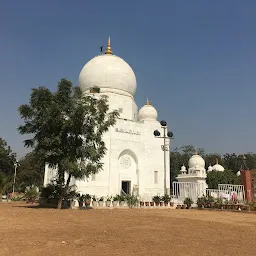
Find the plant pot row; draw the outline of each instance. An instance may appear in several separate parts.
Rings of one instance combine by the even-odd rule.
[[[147,202],[141,201],[140,204],[141,207],[145,206],[149,207],[150,205],[151,207],[156,206],[164,207],[164,206],[166,207],[170,205],[172,207],[174,205],[173,202],[168,203],[166,202]]]
[[[198,208],[202,209],[205,208],[217,209],[232,210],[250,210],[250,206],[242,204],[220,204],[218,203],[210,206],[206,205],[207,206],[203,205],[198,205]]]
[[[125,203],[124,201],[119,202],[117,201],[92,201],[92,207],[103,207],[105,202],[105,206],[108,207],[112,207],[110,206],[117,207],[122,207],[126,204]],[[79,202],[79,207],[83,207],[85,205],[90,205],[91,201],[86,203],[82,202]]]
[[[178,204],[176,207],[176,209],[191,209],[191,206],[188,206],[184,204],[182,205]]]

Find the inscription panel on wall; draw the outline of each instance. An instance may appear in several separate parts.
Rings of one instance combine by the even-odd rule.
[[[136,131],[129,129],[119,128],[115,128],[115,131],[119,133],[123,133],[135,135],[140,135],[142,134],[138,131]]]

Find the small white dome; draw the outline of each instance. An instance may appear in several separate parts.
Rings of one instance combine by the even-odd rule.
[[[100,88],[102,92],[112,92],[130,96],[134,96],[136,91],[136,78],[134,73],[131,67],[121,58],[112,54],[112,51],[110,45],[110,40],[109,38],[108,46],[105,54],[97,56],[90,60],[82,69],[79,75],[79,85],[83,92],[88,92],[91,88],[96,87]]]
[[[205,166],[205,162],[203,158],[199,155],[198,156],[197,152],[189,159],[188,166],[189,164],[189,168],[204,168]]]
[[[146,105],[145,105],[139,110],[138,117],[139,121],[157,121],[158,114],[155,108],[151,105],[150,104],[148,100],[147,101]]]
[[[181,168],[182,171],[186,171],[186,167],[183,165]]]
[[[238,176],[242,175],[241,174],[241,172],[239,171],[235,174]]]
[[[224,167],[219,164],[215,164],[212,168],[213,171],[224,172],[225,168],[224,170]]]
[[[213,168],[211,165],[209,166],[207,171],[210,172],[214,169]]]
[[[186,174],[187,172],[186,168],[183,163],[183,167],[182,165],[180,172],[182,174]]]

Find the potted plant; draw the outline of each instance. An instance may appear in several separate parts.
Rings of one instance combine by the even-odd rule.
[[[82,207],[83,207],[85,199],[85,195],[81,194],[82,195],[78,194],[78,198],[77,196],[80,209]]]
[[[110,207],[111,203],[112,196],[107,196],[106,199],[106,203],[105,201],[106,207]]]
[[[97,207],[97,199],[95,195],[93,195],[92,198],[92,203],[93,207]]]
[[[165,194],[166,195],[162,196],[161,200],[163,201],[165,206],[168,206],[169,201],[170,203],[171,197],[169,195]]]
[[[225,200],[223,205],[223,209],[228,209],[228,200]]]
[[[120,207],[124,207],[125,201],[125,196],[121,194],[120,196],[119,194],[118,202],[119,200],[119,205]]]
[[[102,207],[103,207],[104,199],[104,197],[100,197],[98,203],[99,206]]]
[[[126,199],[127,203],[127,204],[129,208],[138,207],[138,200],[137,196],[133,195],[127,195]]]
[[[184,203],[187,207],[185,208],[190,209],[191,209],[192,204],[194,203],[192,199],[188,197],[186,199],[185,197]]]
[[[214,202],[213,206],[214,204],[214,208],[221,209],[222,204],[223,202],[222,198],[217,198]]]
[[[113,203],[112,201],[113,207],[117,207],[117,203],[118,205],[120,194],[119,196],[118,194],[114,196],[113,199]]]
[[[156,204],[154,205],[159,206],[161,199],[161,197],[157,195],[156,197],[155,195],[152,199],[152,201]]]
[[[85,206],[90,206],[91,200],[91,195],[87,194],[84,196],[85,200]]]
[[[214,204],[214,198],[212,196],[209,196],[205,197],[206,204],[207,206],[205,207],[212,208],[213,208]]]

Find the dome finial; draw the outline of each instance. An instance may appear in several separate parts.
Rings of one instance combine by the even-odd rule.
[[[194,155],[198,155],[198,151],[196,149]]]
[[[111,47],[110,41],[110,37],[109,36],[108,41],[107,48],[105,52],[105,54],[108,54],[112,55],[113,53]]]
[[[216,158],[216,164],[218,164],[218,158]]]
[[[146,104],[148,107],[150,104],[149,100],[148,99],[147,97]]]

